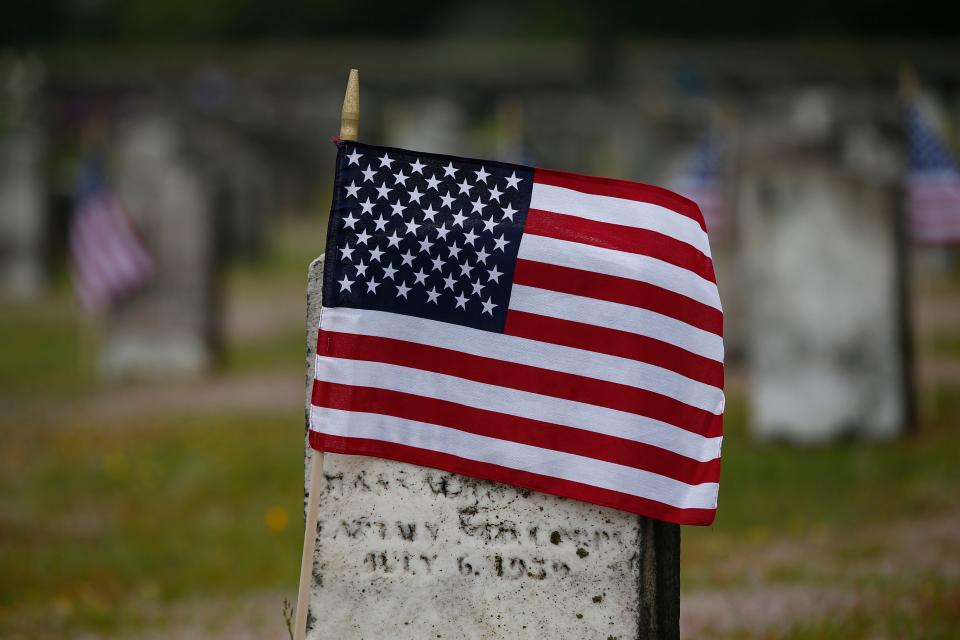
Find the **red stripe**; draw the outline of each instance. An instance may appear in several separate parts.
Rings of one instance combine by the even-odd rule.
[[[709,525],[713,523],[716,509],[678,508],[652,500],[576,482],[467,459],[445,453],[398,444],[368,439],[326,435],[315,431],[310,431],[309,440],[311,447],[317,450],[340,454],[372,456],[420,465],[482,479],[505,483],[558,496],[579,500],[679,524],[694,525]]]
[[[379,414],[442,426],[474,434],[587,457],[644,470],[691,484],[719,481],[720,459],[703,462],[651,445],[613,436],[473,407],[453,402],[390,390],[341,384],[315,380],[312,393],[312,404],[319,407]]]
[[[320,330],[318,340],[317,355],[378,362],[408,367],[485,383],[609,408],[652,418],[707,437],[722,436],[722,415],[716,415],[653,392],[621,384],[468,354],[462,352],[395,339],[358,335]]]
[[[534,172],[534,182],[554,186],[570,189],[589,194],[627,199],[659,205],[679,214],[694,219],[705,232],[706,228],[701,212],[695,202],[676,193],[660,187],[623,180],[595,177],[559,171],[536,168]]]
[[[694,354],[676,346],[644,336],[623,331],[529,313],[510,309],[507,313],[504,334],[626,358],[669,369],[687,377],[723,389],[724,379],[724,368],[722,363]]]
[[[614,250],[649,256],[688,270],[711,282],[716,282],[712,260],[690,244],[651,230],[604,222],[544,210],[530,209],[524,227],[524,233],[601,247]]]
[[[672,318],[722,337],[723,329],[723,314],[720,310],[651,284],[627,278],[521,259],[516,261],[513,283],[643,308]]]

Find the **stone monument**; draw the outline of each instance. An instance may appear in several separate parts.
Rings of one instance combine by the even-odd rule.
[[[308,621],[308,638],[452,638],[459,639],[676,638],[679,634],[679,527],[627,513],[510,486],[389,460],[327,453],[325,459],[319,503]],[[309,414],[321,296],[323,257],[310,265],[308,284],[307,353],[307,410]]]

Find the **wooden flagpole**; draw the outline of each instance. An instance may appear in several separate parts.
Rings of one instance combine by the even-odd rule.
[[[310,464],[310,477],[301,564],[294,633],[294,640],[304,640],[306,633],[306,623],[309,604],[309,595],[312,578],[313,561],[316,542],[316,526],[323,473],[324,453],[311,449]],[[359,118],[359,74],[357,69],[351,69],[349,75],[342,108],[339,138],[343,140],[356,141],[358,136]]]

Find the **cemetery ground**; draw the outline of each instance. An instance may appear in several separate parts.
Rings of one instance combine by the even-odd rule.
[[[285,638],[282,601],[295,595],[301,541],[303,290],[306,267],[320,232],[314,228],[281,234],[275,258],[265,264],[233,270],[227,276],[227,347],[222,369],[209,379],[157,384],[131,382],[104,386],[93,382],[86,332],[75,325],[65,284],[43,303],[2,307],[0,320],[0,638]],[[910,637],[949,638],[960,632],[960,323],[960,277],[921,287],[918,347],[922,358],[920,403],[924,418],[918,432],[898,442],[870,444],[847,443],[808,449],[752,442],[747,432],[742,376],[731,370],[719,516],[714,527],[683,529],[683,629],[685,637],[856,638]]]

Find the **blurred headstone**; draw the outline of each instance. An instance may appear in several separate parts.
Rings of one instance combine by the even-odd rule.
[[[436,97],[412,101],[406,101],[393,105],[386,114],[386,145],[409,149],[415,149],[427,152],[452,154],[463,151],[462,136],[465,124],[465,116],[457,103],[448,98]]]
[[[472,638],[488,640],[523,638],[677,638],[679,634],[679,527],[619,511],[423,467],[376,458],[325,453],[325,462],[308,622],[308,638]],[[323,266],[322,257],[310,266],[308,285],[307,350],[307,413],[310,407]]]
[[[45,283],[45,249],[44,238],[47,223],[46,188],[44,169],[45,136],[40,126],[39,90],[43,77],[43,69],[39,62],[27,58],[7,57],[0,60],[0,297],[22,299],[36,298],[43,290]]]
[[[748,312],[746,336],[751,417],[756,435],[806,444],[830,441],[845,437],[872,439],[893,437],[907,425],[907,356],[903,340],[902,254],[898,249],[899,192],[894,187],[898,167],[894,144],[884,140],[870,124],[880,117],[870,105],[883,103],[870,96],[836,96],[828,92],[810,91],[769,99],[745,120],[747,137],[740,194],[741,238]]]
[[[154,260],[155,274],[151,283],[114,307],[110,313],[103,338],[102,367],[108,377],[153,377],[199,374],[212,364],[218,329],[218,293],[215,269],[214,220],[207,186],[188,144],[188,136],[178,119],[159,111],[138,114],[121,127],[113,156],[114,184],[120,202],[140,232]]]

